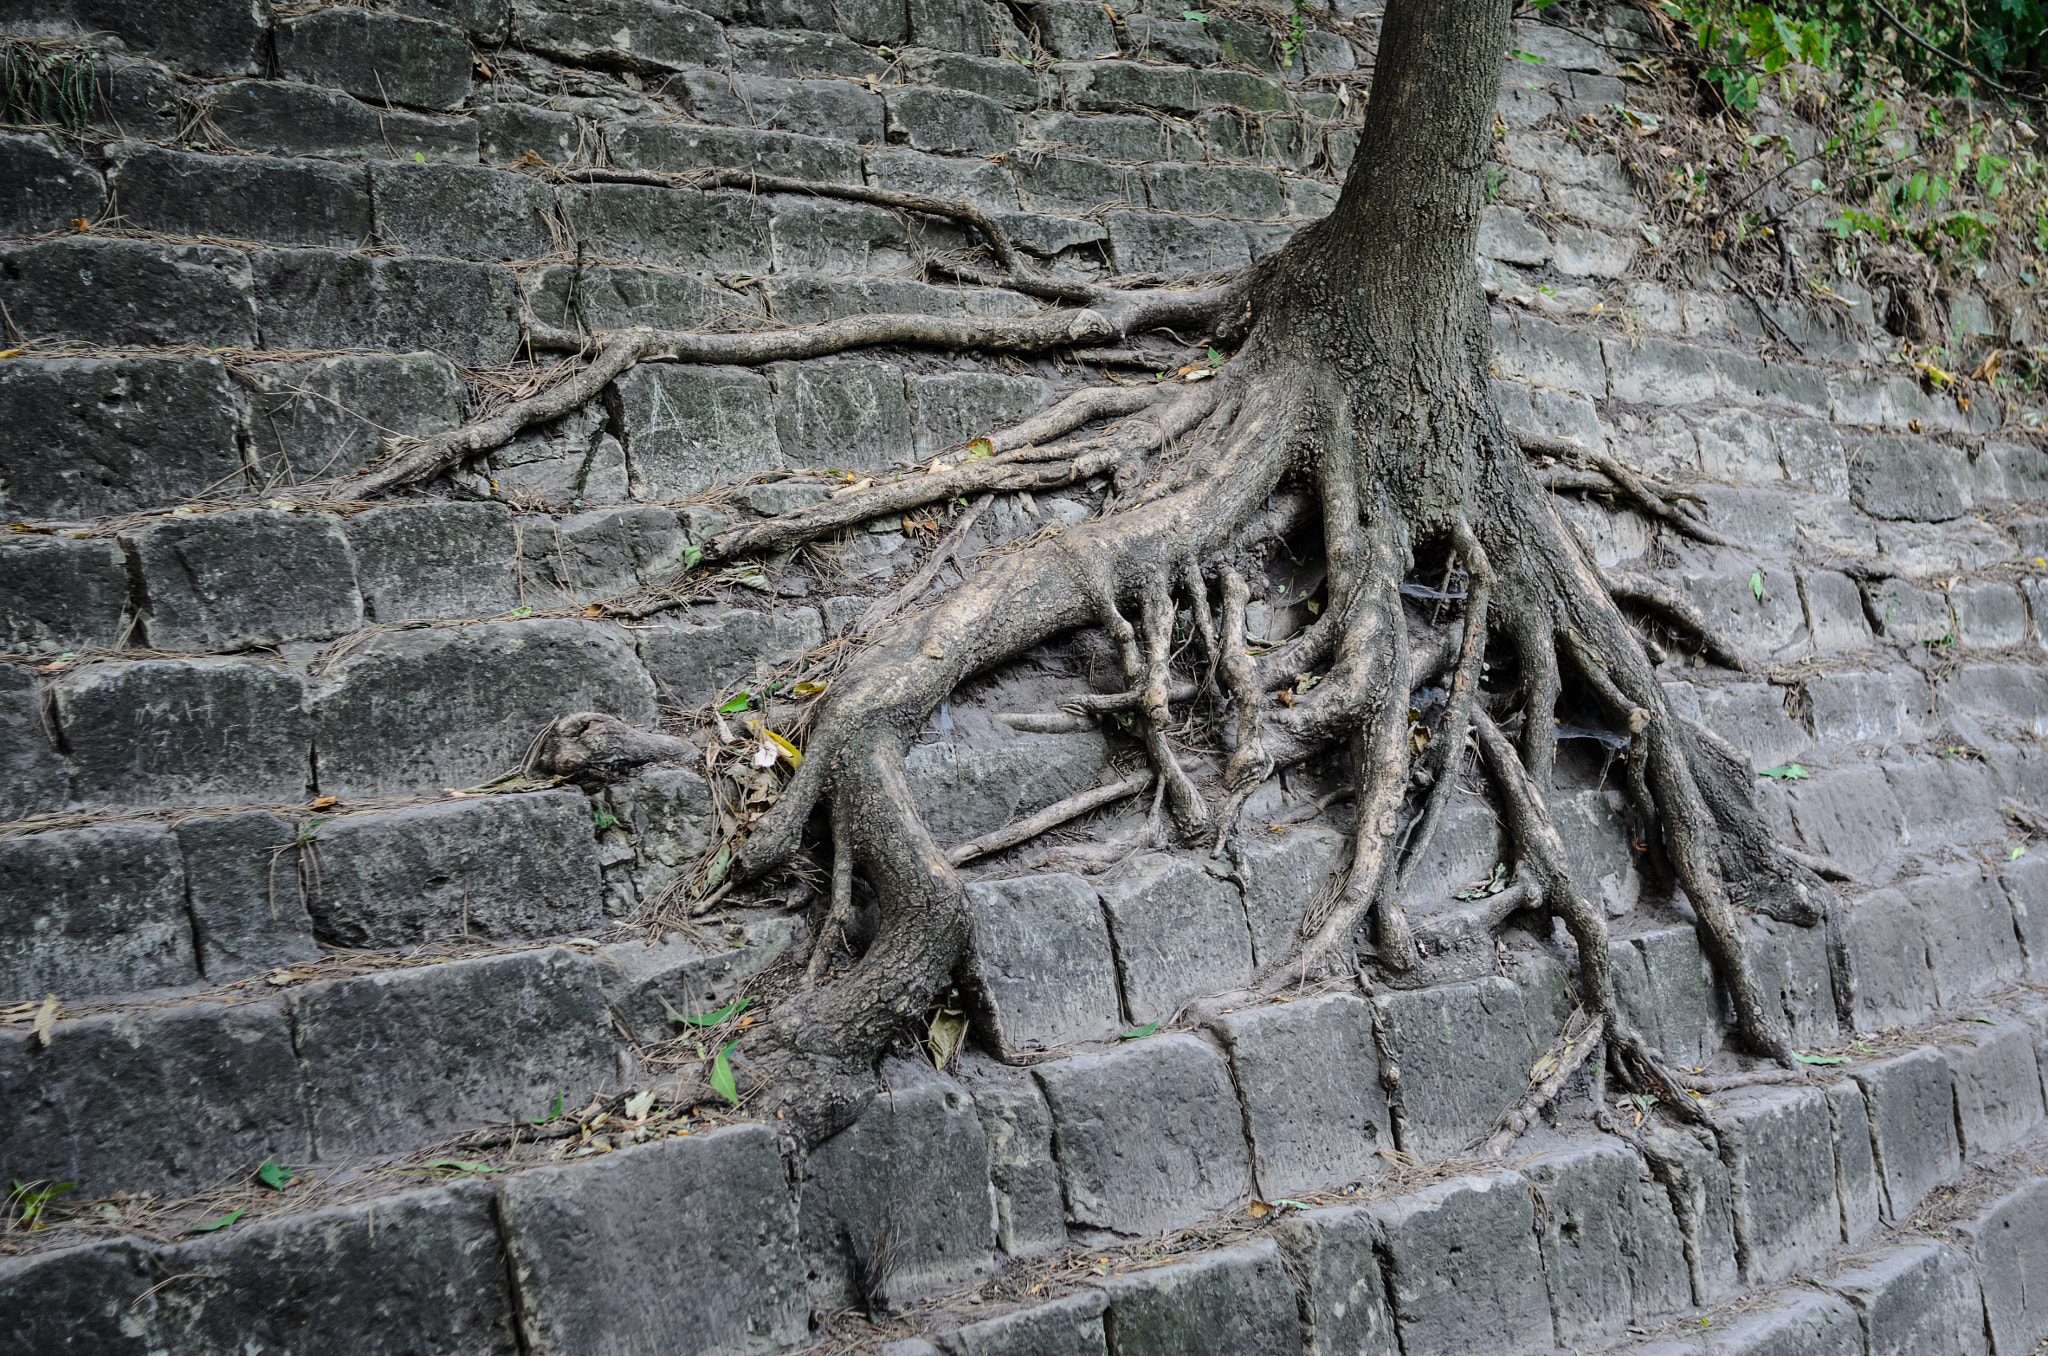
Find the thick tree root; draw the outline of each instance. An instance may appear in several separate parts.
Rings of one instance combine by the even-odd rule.
[[[1605,450],[1588,448],[1574,441],[1521,430],[1513,430],[1524,451],[1558,458],[1604,478],[1606,486],[1553,479],[1553,488],[1605,489],[1626,499],[1647,515],[1690,538],[1712,545],[1739,548],[1740,544],[1728,539],[1677,508],[1671,501],[1686,495],[1673,487],[1650,483]]]

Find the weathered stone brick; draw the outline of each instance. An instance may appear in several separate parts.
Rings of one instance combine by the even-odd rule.
[[[460,30],[445,24],[351,7],[339,7],[277,20],[273,36],[278,72],[287,79],[336,88],[358,97],[426,108],[445,109],[458,107],[469,96],[471,59],[468,40]]]
[[[1081,1056],[1039,1065],[1034,1070],[1053,1114],[1056,1152],[1063,1174],[1068,1220],[1076,1225],[1136,1235],[1187,1224],[1228,1209],[1243,1199],[1251,1179],[1238,1104],[1224,1062],[1214,1049],[1191,1035],[1164,1035],[1140,1040],[1110,1054]]]
[[[110,359],[16,359],[0,370],[0,421],[22,445],[40,449],[35,459],[10,466],[2,489],[9,513],[38,518],[84,518],[148,508],[217,488],[238,488],[243,478],[238,441],[241,412],[224,368],[216,359],[138,357]]]
[[[1526,1087],[1528,1071],[1536,1053],[1520,991],[1509,980],[1496,978],[1414,992],[1390,994],[1373,1000],[1382,1011],[1386,1060],[1400,1071],[1400,1093],[1394,1116],[1401,1150],[1420,1158],[1439,1158],[1457,1152],[1483,1133]]]
[[[1853,1075],[1864,1094],[1869,1112],[1878,1179],[1883,1192],[1885,1220],[1894,1224],[1907,1221],[1929,1191],[1958,1173],[1961,1165],[1955,1125],[1951,1076],[1940,1051],[1924,1046],[1910,1052],[1854,1069]]]
[[[507,1178],[498,1187],[498,1206],[516,1291],[523,1350],[542,1356],[588,1356],[625,1351],[761,1352],[804,1339],[808,1315],[794,1217],[774,1136],[765,1125],[735,1125],[636,1147],[591,1161],[547,1166]],[[674,1266],[688,1258],[693,1278],[687,1295],[677,1292]]]
[[[75,237],[29,242],[0,248],[0,299],[17,329],[26,336],[58,338],[116,347],[192,344],[244,348],[256,346],[256,328],[249,259],[239,252],[204,246]]]
[[[317,982],[290,991],[291,1039],[303,1072],[308,1109],[323,1161],[421,1147],[460,1130],[544,1116],[558,1094],[567,1108],[581,1105],[602,1081],[618,1077],[610,1026],[603,1009],[595,960],[557,947]]]
[[[310,159],[206,155],[167,150],[140,142],[119,142],[108,148],[108,188],[118,196],[125,219],[132,225],[170,235],[254,240],[269,244],[353,248],[369,242],[372,223],[370,191],[363,168]]]
[[[692,72],[680,76],[670,88],[684,98],[694,116],[706,122],[755,127],[870,144],[884,141],[884,107],[881,97],[860,85],[836,79],[803,79],[739,73]]]
[[[1017,144],[1019,133],[1016,115],[996,101],[969,92],[894,86],[884,93],[888,140],[923,152],[985,154],[1005,151]]]
[[[1164,1356],[1198,1350],[1218,1356],[1293,1356],[1302,1350],[1302,1331],[1296,1303],[1296,1293],[1277,1246],[1269,1239],[1219,1249],[1188,1261],[1113,1277],[1103,1284],[1109,1305],[1102,1321],[1112,1349],[1121,1356]]]
[[[471,118],[479,140],[478,154],[486,165],[510,166],[533,154],[554,165],[584,165],[594,159],[601,139],[592,122],[570,113],[542,109],[526,103],[508,101],[484,105]]]
[[[317,870],[311,877],[307,906],[317,933],[330,944],[360,949],[404,947],[459,936],[502,942],[574,934],[603,926],[602,893],[591,804],[581,792],[568,791],[462,800],[328,820],[312,831]]]
[[[884,1295],[894,1305],[991,1274],[994,1268],[995,1226],[988,1174],[988,1146],[982,1124],[967,1093],[948,1078],[905,1066],[892,1070],[891,1087],[873,1101],[854,1124],[814,1150],[805,1166],[798,1216],[812,1305],[835,1309],[856,1302],[855,1268],[867,1262],[886,1229],[892,1266],[880,1277]]]
[[[915,421],[915,448],[921,456],[936,453],[1017,422],[1039,410],[1046,402],[1050,389],[1042,379],[987,372],[958,372],[933,375],[913,375],[907,378],[907,390]]]
[[[1693,1304],[1683,1236],[1665,1188],[1653,1179],[1641,1158],[1610,1139],[1576,1143],[1534,1157],[1523,1169],[1541,1202],[1538,1236],[1556,1316],[1558,1338],[1567,1348],[1587,1345]]]
[[[606,624],[564,619],[535,620],[379,634],[354,649],[328,672],[312,705],[322,791],[348,798],[411,793],[472,784],[516,767],[533,735],[557,716],[594,709],[645,727],[655,722],[654,688],[624,634]]]
[[[1086,1291],[1009,1314],[968,1324],[951,1336],[963,1356],[1031,1356],[1035,1353],[1060,1353],[1064,1356],[1109,1356],[1102,1319],[1108,1300],[1101,1291]],[[902,1356],[921,1356],[914,1352],[905,1352]]]
[[[981,95],[1012,109],[1031,109],[1048,98],[1050,82],[1038,72],[1014,60],[925,49],[903,52],[901,59],[905,83],[963,90]]]
[[[1827,1284],[1857,1311],[1870,1356],[1984,1356],[1987,1350],[1983,1302],[1977,1278],[1966,1258],[1944,1244],[1925,1242],[1889,1250],[1869,1265],[1838,1274]]]
[[[198,978],[190,922],[185,913],[185,881],[176,841],[162,825],[110,824],[0,839],[0,955],[4,955],[5,999],[16,1002],[37,1000],[50,991],[71,999],[188,983]]]
[[[1140,1023],[1170,1020],[1185,1000],[1244,987],[1253,979],[1252,951],[1242,901],[1235,884],[1207,874],[1194,858],[1155,852],[1136,858],[1099,888],[1115,945],[1118,973],[1128,1016]]]
[[[1382,1255],[1388,1298],[1404,1351],[1441,1351],[1506,1356],[1552,1340],[1550,1301],[1534,1226],[1534,1203],[1527,1183],[1519,1176],[1504,1173],[1456,1178],[1368,1209],[1383,1230]]]
[[[215,87],[208,108],[208,127],[219,135],[215,142],[247,152],[335,159],[385,159],[475,164],[479,154],[479,125],[475,119],[421,114],[387,106],[374,108],[340,91],[280,82],[250,81]]]
[[[393,0],[388,7],[394,12],[456,25],[482,44],[497,45],[504,43],[508,36],[511,13],[510,0]]]
[[[958,199],[989,210],[1018,210],[1018,192],[1009,172],[1003,166],[977,159],[929,155],[905,147],[871,152],[867,155],[868,179],[878,187],[894,191]]]
[[[542,259],[557,252],[557,239],[548,224],[558,205],[554,187],[530,176],[474,166],[405,164],[371,164],[368,181],[376,202],[375,225],[377,242],[410,252],[480,260]]]
[[[1349,845],[1342,835],[1328,829],[1311,826],[1291,829],[1281,838],[1240,835],[1233,845],[1233,856],[1250,930],[1255,963],[1262,970],[1287,958],[1294,950],[1305,914],[1338,869],[1349,859]]]
[[[1147,197],[1154,210],[1191,215],[1261,220],[1281,215],[1286,207],[1280,178],[1266,171],[1243,166],[1206,166],[1163,164],[1147,167],[1144,176]]]
[[[127,624],[129,585],[125,561],[118,542],[111,538],[82,539],[17,533],[0,540],[0,648],[16,652],[54,652],[113,647],[120,641]]]
[[[1993,1351],[2000,1355],[2033,1351],[2048,1334],[2048,1252],[2044,1252],[2039,1241],[2048,1237],[2048,1184],[2037,1179],[2000,1198],[1977,1218],[1958,1224],[1961,1245],[1976,1264],[1982,1288],[1986,1325]]]
[[[133,1240],[115,1239],[0,1259],[0,1303],[9,1315],[9,1356],[52,1353],[104,1356],[145,1356],[148,1341],[135,1322],[134,1307],[153,1283],[150,1255]]]
[[[1339,1206],[1291,1213],[1276,1224],[1272,1232],[1307,1300],[1310,1328],[1305,1349],[1312,1356],[1350,1353],[1354,1356],[1399,1356],[1400,1349],[1375,1246],[1379,1240],[1378,1221],[1364,1208]]]
[[[914,457],[912,422],[902,370],[892,364],[863,360],[844,360],[813,363],[775,363],[767,368],[777,397],[776,426],[783,448],[799,463],[832,468],[881,469]]]
[[[1817,1262],[1841,1241],[1841,1213],[1835,1185],[1835,1162],[1828,1098],[1822,1090],[1816,1088],[1766,1092],[1734,1097],[1722,1115],[1722,1158],[1730,1167],[1733,1180],[1736,1236],[1751,1284],[1771,1283]]]
[[[459,363],[488,366],[508,362],[519,340],[512,275],[507,269],[449,259],[374,256],[317,250],[277,250],[256,255],[254,270],[258,311],[265,344],[279,348],[369,348],[402,351],[431,350]]]
[[[203,76],[261,74],[270,54],[270,14],[267,7],[249,0],[215,3],[211,0],[79,0],[74,6],[75,21],[87,32],[106,32],[131,50],[146,52],[182,71]]]
[[[1371,1179],[1383,1165],[1378,1151],[1394,1147],[1368,1005],[1356,995],[1337,993],[1307,1000],[1254,1007],[1220,1017],[1213,1025],[1222,1040],[1244,1108],[1258,1190],[1268,1200],[1342,1183]]]
[[[879,80],[890,66],[888,61],[839,33],[781,29],[733,28],[728,33],[734,69],[744,73],[787,77],[836,76],[865,80],[871,77]]]
[[[219,513],[158,519],[124,539],[142,585],[143,628],[151,648],[173,651],[239,650],[305,639],[324,639],[358,629],[363,623],[363,603],[355,585],[353,557],[336,515],[287,513],[270,509],[241,509]]]
[[[702,193],[632,185],[599,185],[562,190],[562,206],[585,252],[669,267],[710,272],[737,269],[765,271],[772,260],[767,211],[760,202],[738,193]]]
[[[1867,1101],[1859,1084],[1846,1078],[1828,1088],[1835,1171],[1836,1192],[1841,1212],[1841,1240],[1854,1245],[1880,1225],[1882,1198],[1877,1178]]]
[[[1103,214],[1111,258],[1118,272],[1204,272],[1245,267],[1251,262],[1251,251],[1242,226],[1230,221],[1184,217],[1163,213],[1114,211]]]
[[[304,679],[296,672],[261,662],[232,659],[151,659],[89,665],[61,675],[52,685],[54,721],[74,766],[73,795],[90,805],[219,804],[301,800],[307,797],[311,738]]]
[[[296,826],[265,810],[252,810],[224,816],[181,819],[174,829],[183,861],[183,878],[200,969],[214,983],[240,978],[273,967],[320,958],[302,893],[301,865],[304,859]]]
[[[593,510],[561,518],[524,520],[522,533],[524,588],[547,605],[580,604],[621,594],[641,585],[669,582],[683,570],[688,544],[676,514],[664,507],[639,506]]]
[[[514,0],[512,17],[515,42],[549,57],[576,63],[633,70],[660,71],[730,65],[730,52],[718,22],[694,8],[653,0]]]
[[[307,1108],[294,1058],[292,1028],[281,1005],[273,1002],[195,1003],[58,1021],[48,1048],[22,1029],[0,1033],[0,1142],[6,1142],[10,1178],[75,1181],[84,1197],[104,1197],[120,1190],[183,1195],[212,1186],[227,1172],[245,1172],[262,1159],[294,1164],[311,1162],[312,1144]]]
[[[374,509],[344,519],[367,617],[379,621],[424,618],[437,619],[494,616],[511,610],[518,602],[515,572],[517,538],[509,509],[501,504],[437,503]]]
[[[2044,1111],[2041,1075],[2037,1062],[2032,1031],[2024,1022],[2007,1022],[1979,1032],[1973,1030],[1961,1040],[1946,1046],[1944,1053],[1952,1079],[1960,1149],[1965,1158],[1975,1159],[1996,1153],[2028,1136],[2042,1122]]]
[[[750,678],[762,668],[778,666],[808,651],[823,639],[822,623],[815,608],[778,608],[773,614],[743,610],[691,609],[686,623],[639,632],[639,652],[664,702],[693,707],[736,682]]]
[[[0,665],[0,820],[10,820],[61,808],[68,798],[70,770],[63,756],[54,747],[44,719],[40,689],[33,674],[23,667]]]
[[[1070,874],[1050,874],[972,883],[966,888],[972,938],[967,969],[986,1029],[1005,1051],[1041,1050],[1073,1042],[1109,1039],[1123,1029],[1112,950],[1100,902],[1092,885]]]
[[[0,215],[0,233],[19,236],[69,228],[76,218],[94,222],[106,213],[107,189],[99,174],[61,152],[48,139],[37,135],[0,134]]]
[[[756,169],[777,176],[846,183],[862,183],[861,153],[845,139],[752,128],[625,120],[607,125],[604,145],[615,163],[632,168],[683,170],[711,167]]]
[[[1126,45],[1133,58],[1188,65],[1207,65],[1217,60],[1219,55],[1217,43],[1208,33],[1206,23],[1187,19],[1169,19],[1133,13],[1126,21]]]

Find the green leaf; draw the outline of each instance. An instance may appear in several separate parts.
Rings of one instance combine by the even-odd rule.
[[[672,1019],[684,1023],[700,1027],[712,1026],[747,1008],[752,1002],[752,998],[742,998],[714,1011],[697,1016],[685,1016],[678,1014],[671,1008]]]
[[[1119,1039],[1126,1040],[1133,1040],[1145,1038],[1155,1033],[1161,1027],[1161,1022],[1156,1020],[1143,1026],[1121,1033]]]
[[[2025,854],[2026,850],[2025,845],[2016,845],[2010,851],[2008,860],[2016,860]]]
[[[207,1223],[191,1226],[184,1231],[189,1234],[202,1234],[214,1232],[232,1225],[246,1213],[248,1207],[239,1207],[223,1216]]]
[[[493,1173],[508,1171],[505,1167],[492,1165],[480,1162],[454,1159],[437,1159],[425,1165],[429,1169],[441,1169],[458,1172]]]
[[[563,1109],[565,1092],[557,1095],[552,1104],[550,1110],[542,1117],[533,1119],[529,1122],[536,1125],[541,1125],[560,1117]]]
[[[717,708],[720,713],[735,713],[748,709],[752,699],[750,693],[744,690]]]
[[[1225,365],[1227,360],[1220,352],[1213,347],[1206,347],[1206,359],[1211,366],[1219,368]]]
[[[1511,55],[1514,59],[1533,64],[1546,64],[1545,58],[1519,49],[1511,50]]]
[[[1207,23],[1210,17],[1201,12],[1192,10],[1183,10],[1180,15],[1181,19],[1202,23]]]
[[[693,545],[686,547],[684,554],[684,564],[686,569],[693,569],[701,562],[703,555],[702,548]]]
[[[736,1038],[724,1046],[714,1058],[709,1080],[712,1090],[736,1107],[741,1103],[737,1093],[735,1078],[728,1058],[731,1051],[740,1043]]]
[[[415,163],[425,164],[425,157],[423,152],[415,151],[412,157]]]
[[[1765,590],[1764,577],[1760,570],[1752,573],[1749,580],[1750,589],[1758,601],[1762,602],[1765,597]]]
[[[1972,1022],[1988,1025],[1997,1025],[1993,1019],[1979,1015],[1965,1016],[1962,1020]]]
[[[1762,770],[1761,775],[1781,780],[1800,780],[1810,778],[1810,772],[1799,763],[1790,763]]]
[[[258,1167],[255,1174],[257,1180],[264,1186],[274,1191],[283,1191],[295,1180],[291,1170],[282,1166],[271,1160],[265,1160]]]
[[[1794,1057],[1800,1063],[1816,1066],[1830,1066],[1842,1064],[1847,1062],[1847,1056],[1833,1056],[1817,1055],[1795,1052]]]

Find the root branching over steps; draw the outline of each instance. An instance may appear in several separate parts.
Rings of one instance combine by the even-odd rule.
[[[1616,600],[1653,613],[1732,667],[1748,664],[1683,597],[1646,579],[1604,576],[1552,503],[1550,486],[1618,495],[1673,532],[1722,541],[1682,507],[1685,497],[1598,451],[1507,429],[1490,393],[1490,327],[1472,268],[1510,6],[1507,0],[1391,0],[1356,165],[1333,213],[1233,282],[1206,288],[1115,289],[1030,279],[992,233],[1001,282],[1064,304],[1019,320],[876,315],[750,335],[625,330],[588,338],[528,326],[534,340],[588,356],[573,377],[480,423],[409,443],[347,491],[353,498],[430,478],[584,403],[639,361],[759,364],[887,343],[1018,353],[1112,346],[1156,329],[1238,350],[1213,380],[1084,390],[965,454],[854,484],[807,509],[726,529],[703,546],[707,561],[781,551],[921,506],[1092,482],[1108,494],[1098,515],[963,567],[964,580],[945,587],[935,567],[869,614],[855,650],[805,715],[802,757],[766,813],[730,842],[732,881],[760,881],[808,860],[832,862],[832,908],[811,978],[738,1053],[768,1085],[754,1105],[814,1142],[849,1122],[871,1094],[877,1054],[923,1013],[960,964],[969,931],[959,866],[1108,803],[1149,791],[1150,818],[1129,843],[1221,850],[1260,785],[1308,759],[1348,754],[1357,823],[1346,870],[1305,919],[1296,951],[1255,979],[1264,994],[1357,971],[1362,956],[1396,983],[1420,960],[1401,899],[1474,749],[1507,814],[1514,884],[1481,911],[1496,926],[1513,910],[1563,920],[1577,947],[1581,1006],[1488,1142],[1501,1151],[1601,1051],[1619,1078],[1695,1120],[1708,1115],[1617,1008],[1604,918],[1574,880],[1550,810],[1560,705],[1604,723],[1623,755],[1639,842],[1686,894],[1748,1050],[1792,1066],[1783,1020],[1752,976],[1738,906],[1810,926],[1828,918],[1829,887],[1770,840],[1750,798],[1749,773],[1670,711],[1649,650]],[[936,841],[916,809],[903,761],[920,728],[960,684],[1063,635],[1091,627],[1109,638],[1125,690],[1004,718],[1017,729],[1060,729],[1114,714],[1140,742],[1150,769],[951,852]],[[1318,620],[1282,647],[1260,656],[1246,642],[1246,614],[1274,548],[1321,537]],[[847,940],[856,878],[879,900],[879,922],[855,961],[832,971],[821,954]],[[1205,704],[1228,760],[1218,769],[1182,742],[1189,705]],[[559,731],[549,770],[569,776],[576,748],[619,743],[604,731]],[[1420,741],[1411,711],[1441,710]],[[704,1077],[679,1092],[711,1098]]]

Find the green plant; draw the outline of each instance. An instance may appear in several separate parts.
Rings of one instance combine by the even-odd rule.
[[[15,39],[0,45],[0,120],[17,125],[55,126],[77,135],[87,129],[99,96],[97,74],[91,51]]]
[[[52,1201],[76,1188],[74,1182],[24,1182],[15,1178],[9,1189],[7,1199],[16,1221],[22,1228],[33,1230],[47,1227],[45,1216]]]

